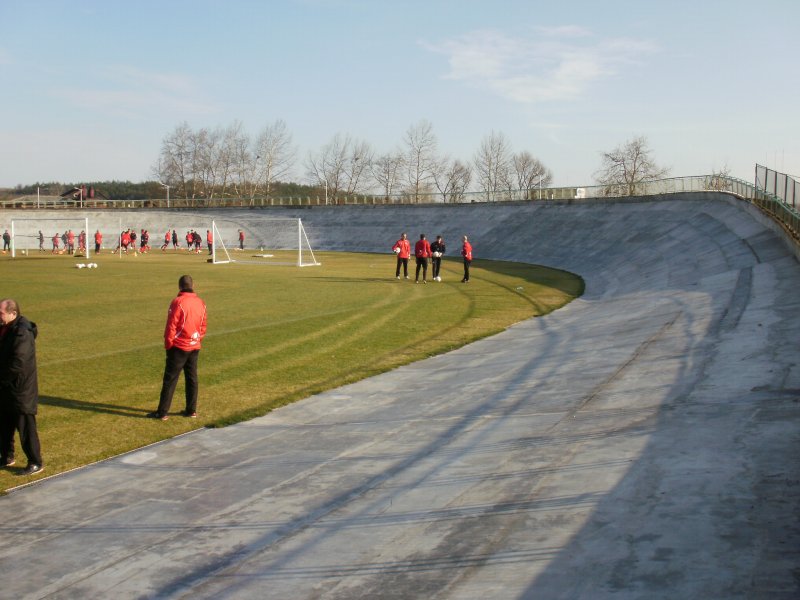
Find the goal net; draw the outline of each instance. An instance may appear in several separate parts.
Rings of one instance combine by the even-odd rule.
[[[315,257],[301,220],[297,218],[277,218],[273,219],[259,219],[257,223],[244,226],[237,222],[221,220],[212,222],[213,241],[212,261],[215,265],[234,262],[239,263],[282,265],[292,265],[300,267],[321,265]]]
[[[94,242],[93,233],[89,228],[89,218],[61,218],[57,219],[41,218],[22,218],[12,220],[10,232],[11,242],[11,256],[15,258],[27,256],[38,253],[50,253],[69,254],[89,258],[91,252],[90,247]]]

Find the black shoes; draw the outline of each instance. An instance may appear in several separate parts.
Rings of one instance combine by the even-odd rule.
[[[182,415],[188,418],[195,418],[197,417],[197,413],[193,411],[188,411],[184,410],[182,413]]]
[[[43,471],[44,467],[43,465],[35,464],[29,464],[21,473],[21,475],[28,476],[33,475],[39,473]]]
[[[161,414],[157,412],[152,412],[145,415],[149,418],[158,419],[162,421],[166,421],[169,418],[167,414]]]

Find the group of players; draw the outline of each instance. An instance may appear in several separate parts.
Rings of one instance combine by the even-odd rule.
[[[150,242],[150,235],[148,229],[141,229],[138,236],[134,228],[127,228],[120,233],[114,253],[121,251],[124,255],[129,252],[148,253],[151,249]],[[62,233],[56,232],[51,238],[53,254],[75,254],[75,252],[85,252],[87,240],[86,232],[82,230],[77,236],[72,230],[68,229]],[[196,231],[190,228],[185,235],[188,250],[200,253],[202,242],[202,236]],[[175,229],[168,229],[165,234],[161,250],[166,251],[171,243],[174,249],[179,250],[178,235]],[[103,235],[98,228],[94,235],[94,253],[100,253],[102,248]],[[44,234],[40,229],[35,237],[39,243],[39,252],[46,252]],[[213,233],[207,229],[206,238],[209,255],[213,250]],[[10,249],[10,235],[7,230],[3,237],[5,254],[6,247]],[[244,248],[244,232],[240,229],[239,234],[240,249]],[[138,250],[136,244],[138,238],[139,243]]]
[[[445,242],[441,235],[437,235],[435,240],[431,245],[423,232],[415,244],[414,249],[414,254],[416,261],[415,283],[420,283],[420,270],[422,270],[422,283],[427,284],[428,259],[432,261],[433,281],[442,282],[440,272],[442,259],[446,250]],[[405,279],[409,279],[408,270],[408,262],[411,255],[411,245],[404,231],[392,247],[393,252],[397,255],[396,271],[395,275],[396,279],[400,280],[400,271],[402,266]],[[469,269],[471,264],[473,251],[467,235],[463,235],[461,254],[463,259],[464,273],[461,283],[468,283],[470,279]]]

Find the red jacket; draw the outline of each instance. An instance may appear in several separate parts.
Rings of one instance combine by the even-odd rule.
[[[396,242],[392,248],[394,250],[399,249],[398,257],[402,259],[408,259],[410,256],[410,243],[407,239],[405,240],[401,239]]]
[[[467,241],[463,243],[462,250],[461,254],[466,260],[471,261],[473,257],[472,254],[472,245]]]
[[[431,250],[429,242],[425,239],[421,239],[415,243],[415,257],[420,258],[427,258],[431,256]]]
[[[197,350],[201,349],[201,342],[206,332],[207,321],[205,304],[194,292],[182,291],[170,304],[164,335],[166,349],[173,347],[186,351]]]

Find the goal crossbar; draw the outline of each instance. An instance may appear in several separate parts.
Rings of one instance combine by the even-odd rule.
[[[233,247],[231,240],[240,240],[239,235],[244,235],[244,231],[238,223],[232,221],[212,220],[212,228],[213,242],[211,263],[216,264],[239,263],[299,266],[300,267],[322,265],[316,259],[301,219],[297,218],[260,219],[257,225],[247,226],[248,244],[247,248],[241,242],[238,247]]]

